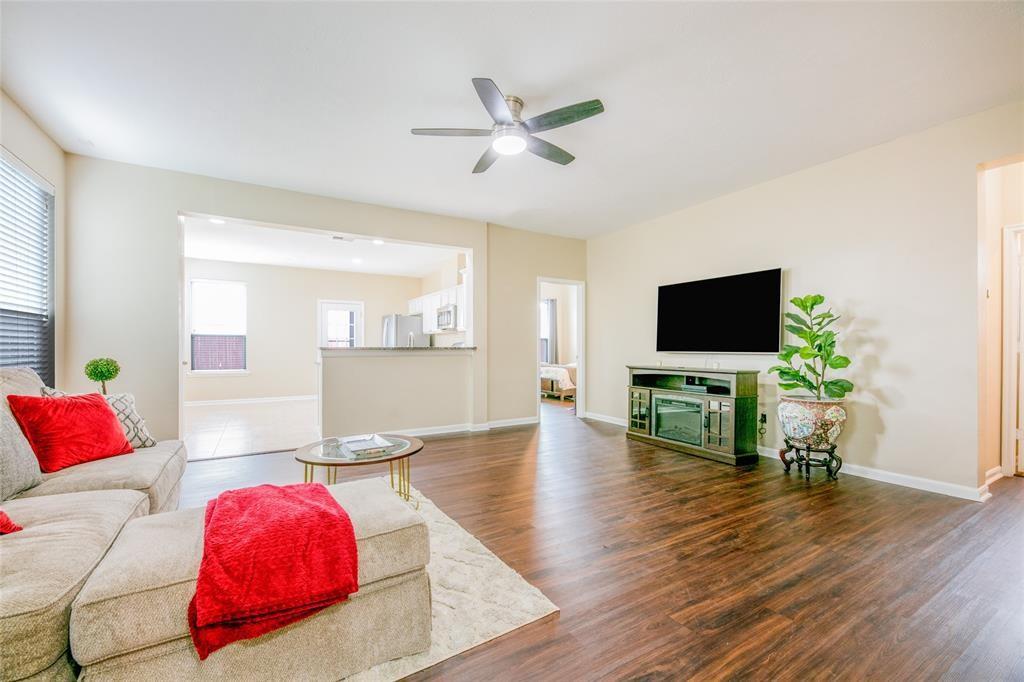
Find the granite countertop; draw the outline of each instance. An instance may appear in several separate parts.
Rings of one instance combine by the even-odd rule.
[[[321,347],[320,350],[327,351],[434,351],[443,352],[472,350],[476,350],[477,346],[451,347],[367,347],[355,347],[351,348],[345,347]]]

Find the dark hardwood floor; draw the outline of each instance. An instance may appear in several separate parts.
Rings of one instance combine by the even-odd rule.
[[[620,427],[574,419],[568,405],[544,404],[541,426],[427,438],[425,450],[412,461],[413,484],[562,608],[559,617],[534,624],[415,675],[412,679],[490,680],[697,679],[1024,679],[1024,479],[1003,479],[993,487],[993,500],[979,504],[844,475],[832,483],[817,469],[809,483],[769,459],[742,470],[626,440]],[[287,453],[190,463],[183,485],[183,506],[200,505],[224,489],[265,482],[301,482],[302,469]]]

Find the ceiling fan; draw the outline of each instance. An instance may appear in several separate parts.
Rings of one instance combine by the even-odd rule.
[[[524,120],[520,117],[524,104],[521,98],[514,96],[504,96],[492,80],[485,78],[473,78],[472,81],[478,95],[494,122],[490,129],[444,128],[416,128],[411,130],[413,135],[443,136],[490,137],[491,143],[473,169],[473,173],[483,173],[502,155],[515,155],[527,150],[544,159],[564,165],[572,162],[576,158],[563,149],[535,136],[534,134],[571,124],[604,112],[602,101],[595,99],[567,106]]]

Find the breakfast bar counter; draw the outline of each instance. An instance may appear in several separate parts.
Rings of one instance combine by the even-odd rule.
[[[419,433],[467,430],[472,423],[474,347],[362,347],[358,348],[321,348],[319,354],[318,390],[321,430],[323,437],[361,433]]]

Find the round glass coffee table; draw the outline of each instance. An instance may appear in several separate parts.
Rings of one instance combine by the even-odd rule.
[[[316,467],[325,467],[326,481],[328,485],[337,483],[338,468],[373,464],[388,463],[391,487],[404,499],[408,501],[411,497],[411,474],[410,457],[423,449],[423,442],[415,437],[399,435],[379,434],[381,438],[389,444],[383,451],[357,456],[343,444],[347,437],[332,437],[300,447],[295,452],[295,460],[304,464],[304,482],[314,482]]]

